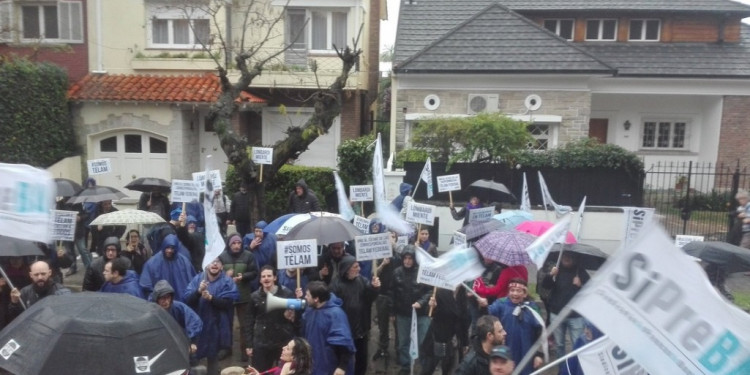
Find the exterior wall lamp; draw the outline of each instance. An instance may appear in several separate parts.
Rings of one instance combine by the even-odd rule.
[[[629,131],[631,127],[631,122],[628,120],[626,120],[623,124],[624,129],[627,131]]]

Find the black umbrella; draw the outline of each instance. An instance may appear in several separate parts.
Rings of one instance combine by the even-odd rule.
[[[0,367],[12,373],[28,375],[41,374],[73,375],[86,374],[182,374],[189,369],[189,341],[182,329],[173,317],[160,306],[126,294],[102,293],[86,293],[46,297],[33,305],[0,332]]]
[[[565,244],[562,248],[564,252],[570,252],[575,254],[577,264],[587,270],[598,270],[606,260],[608,255],[598,248],[590,245],[579,243],[574,244]],[[551,262],[556,262],[560,254],[561,244],[555,244],[552,248],[548,256],[547,260]]]
[[[34,256],[45,256],[42,251],[34,242],[0,235],[0,256],[7,257]]]
[[[466,234],[467,240],[471,240],[475,239],[495,230],[499,230],[504,228],[506,224],[494,219],[483,221],[469,223],[469,224],[459,229],[459,232]]]
[[[98,202],[110,200],[118,200],[127,196],[127,195],[116,189],[108,186],[97,185],[97,186],[86,188],[71,197],[67,202],[72,204],[90,202]]]
[[[337,216],[323,216],[319,217],[313,216],[312,218],[297,225],[290,230],[285,237],[285,240],[317,239],[318,245],[324,245],[352,240],[356,236],[362,235],[361,231],[351,223]]]
[[[485,179],[481,179],[471,183],[469,186],[470,191],[483,201],[488,202],[515,202],[516,198],[504,184],[490,180]]]
[[[708,263],[718,266],[728,273],[742,272],[750,270],[750,250],[724,242],[716,241],[693,241],[681,247],[685,253],[698,258]]]
[[[150,177],[141,177],[143,178],[138,178],[132,181],[125,186],[125,188],[132,190],[144,192],[149,192],[158,191],[164,193],[169,193],[171,190],[171,182],[160,178]]]
[[[56,186],[57,192],[57,196],[65,197],[69,197],[74,195],[82,189],[81,185],[76,182],[69,179],[61,178],[56,178],[54,179]]]

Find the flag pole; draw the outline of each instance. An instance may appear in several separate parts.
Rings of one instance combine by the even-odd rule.
[[[434,298],[436,297],[437,287],[433,287],[432,297],[430,298]],[[433,312],[434,309],[431,305],[430,308],[428,315],[431,319]]]

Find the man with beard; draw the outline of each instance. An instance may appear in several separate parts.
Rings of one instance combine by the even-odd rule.
[[[239,295],[239,299],[234,304],[235,312],[238,317],[240,329],[240,341],[241,359],[244,363],[249,359],[243,348],[245,342],[246,322],[245,315],[253,292],[252,283],[256,281],[258,276],[258,268],[253,254],[246,250],[242,250],[242,238],[237,234],[231,234],[227,240],[225,250],[218,256],[223,264],[226,275],[233,279],[237,287]]]
[[[196,351],[198,338],[203,327],[203,324],[199,316],[187,305],[179,301],[174,301],[174,290],[170,284],[165,280],[159,280],[154,287],[154,291],[151,295],[151,300],[156,303],[168,312],[177,322],[182,328],[185,334],[191,342],[190,351],[193,355]]]
[[[467,355],[461,363],[455,373],[457,375],[475,375],[489,375],[490,355],[493,348],[498,345],[503,345],[505,341],[506,333],[503,326],[497,317],[492,315],[484,315],[477,319],[476,333],[476,337],[471,351]]]
[[[195,354],[197,359],[207,358],[207,375],[219,375],[219,350],[231,351],[232,341],[233,306],[239,295],[234,280],[224,273],[222,261],[217,257],[207,266],[205,271],[198,274],[190,281],[183,295],[183,299],[187,305],[197,312],[203,323],[203,328],[198,339],[198,349]]]
[[[176,234],[180,243],[186,246],[190,254],[190,259],[197,273],[201,271],[202,262],[205,254],[205,243],[206,239],[204,233],[198,231],[198,224],[197,219],[193,216],[182,213],[179,218],[179,224],[176,229]]]
[[[154,289],[154,284],[160,280],[167,280],[176,292],[174,297],[178,300],[181,300],[189,282],[195,275],[195,271],[191,262],[186,256],[176,252],[180,242],[175,234],[168,234],[162,242],[160,251],[149,259],[145,264],[139,282],[145,294],[150,294]]]
[[[145,299],[141,288],[138,283],[138,275],[133,271],[128,269],[130,264],[128,259],[123,257],[118,257],[107,262],[104,267],[103,276],[106,281],[99,291],[107,293],[118,293],[129,294],[139,298]]]
[[[246,250],[252,254],[258,269],[268,265],[276,266],[276,251],[277,239],[275,234],[264,231],[268,223],[262,220],[255,224],[252,232],[245,235],[242,241],[242,249]],[[258,279],[254,278],[250,285],[253,291],[259,287]]]
[[[99,257],[92,262],[86,270],[83,281],[82,288],[85,291],[99,291],[104,283],[105,279],[103,272],[105,268],[105,264],[110,261],[120,257],[121,246],[118,238],[114,237],[109,237],[103,242],[104,253],[104,257]],[[127,262],[127,268],[130,268],[130,261],[124,258]]]
[[[8,309],[8,323],[23,312],[24,308],[21,304],[22,300],[27,308],[37,302],[41,299],[51,295],[60,295],[71,294],[70,290],[65,287],[61,284],[54,282],[52,278],[52,272],[49,264],[45,261],[37,261],[30,266],[30,275],[32,283],[19,290],[15,288],[11,290],[10,296],[11,300]]]

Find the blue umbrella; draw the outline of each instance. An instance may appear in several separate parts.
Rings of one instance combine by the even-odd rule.
[[[533,215],[528,212],[520,210],[511,210],[505,211],[493,216],[494,219],[499,221],[503,223],[508,227],[514,228],[525,221],[529,221],[533,220]]]
[[[269,233],[273,233],[275,234],[284,224],[287,220],[296,215],[295,213],[290,213],[292,214],[286,214],[281,216],[277,218],[271,222],[264,228],[265,232]]]

